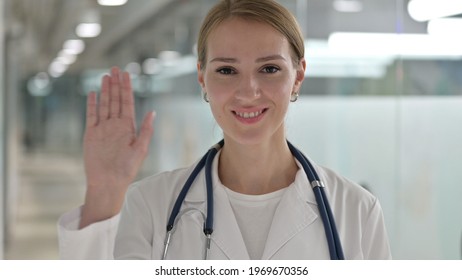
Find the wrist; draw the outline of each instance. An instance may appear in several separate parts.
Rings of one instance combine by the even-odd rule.
[[[111,218],[116,215],[120,213],[123,203],[125,195],[125,191],[114,191],[115,188],[110,191],[108,189],[104,189],[88,186],[86,192],[84,205],[82,207],[79,229],[83,228],[91,224],[105,220]]]

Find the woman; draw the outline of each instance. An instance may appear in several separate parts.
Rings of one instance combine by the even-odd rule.
[[[153,113],[148,114],[143,122],[139,136],[135,134],[133,100],[128,74],[113,68],[110,76],[103,77],[101,97],[98,104],[94,92],[88,98],[88,123],[84,140],[87,189],[85,204],[80,208],[64,215],[60,222],[60,248],[62,258],[112,258],[133,259],[202,259],[206,253],[209,259],[326,259],[330,257],[324,227],[310,183],[299,161],[293,156],[286,140],[284,122],[290,101],[296,101],[303,80],[306,66],[302,36],[294,17],[282,6],[270,0],[223,0],[210,10],[201,28],[198,43],[198,81],[215,119],[223,130],[225,144],[214,158],[212,166],[214,220],[214,230],[209,240],[203,233],[204,221],[207,211],[204,171],[200,172],[182,204],[168,248],[165,254],[166,226],[175,201],[184,183],[195,166],[155,175],[134,184],[125,195],[145,156],[152,133]],[[326,187],[326,191],[336,223],[346,259],[386,259],[391,258],[381,209],[377,199],[357,185],[320,166],[314,166]],[[209,251],[204,249],[209,243]]]

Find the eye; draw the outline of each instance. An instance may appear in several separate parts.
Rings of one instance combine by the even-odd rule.
[[[216,70],[216,72],[217,72],[224,75],[229,75],[237,73],[235,71],[235,70],[229,67],[223,67]]]
[[[263,66],[262,72],[266,73],[271,74],[278,72],[280,69],[278,67],[274,66],[265,66],[264,68]]]

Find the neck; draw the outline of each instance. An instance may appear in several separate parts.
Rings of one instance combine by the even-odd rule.
[[[221,152],[219,164],[219,176],[222,183],[227,187],[232,190],[240,193],[258,195],[273,192],[288,186],[294,181],[298,167],[287,145],[285,138],[277,140],[273,139],[267,142],[254,145],[243,145],[225,137],[225,144]]]

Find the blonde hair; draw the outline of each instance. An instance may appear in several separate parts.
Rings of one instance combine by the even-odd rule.
[[[197,47],[198,59],[201,69],[204,69],[206,65],[207,49],[207,41],[210,34],[218,25],[227,19],[234,17],[242,18],[248,20],[253,20],[264,23],[269,25],[285,36],[292,48],[294,65],[298,64],[300,59],[304,57],[304,46],[303,37],[298,24],[294,16],[283,6],[273,0],[222,0],[209,11],[204,20],[200,29],[199,34]]]

